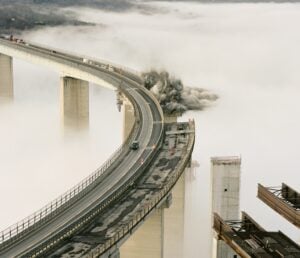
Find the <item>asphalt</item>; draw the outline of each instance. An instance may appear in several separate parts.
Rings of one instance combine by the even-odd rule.
[[[109,77],[116,77],[109,82],[114,80],[118,83],[123,82],[123,86],[131,96],[139,107],[141,112],[142,126],[138,138],[141,148],[136,151],[132,151],[124,150],[125,155],[121,155],[122,160],[118,160],[118,166],[101,181],[98,185],[68,208],[60,212],[53,218],[43,225],[34,230],[17,241],[7,249],[1,250],[0,257],[25,257],[28,252],[34,249],[38,246],[53,240],[58,233],[65,230],[86,215],[95,207],[106,201],[127,182],[140,175],[143,165],[140,160],[146,161],[152,157],[156,150],[149,147],[154,145],[158,145],[162,131],[163,123],[154,124],[154,121],[161,121],[159,109],[152,99],[146,92],[138,87],[136,82],[131,79],[125,78],[119,74],[111,73],[106,71]],[[70,63],[77,64],[85,68],[92,73],[96,75],[99,68],[86,64],[78,57],[73,57],[72,55],[54,52],[40,47],[31,45],[29,46],[12,43],[12,47],[16,47],[20,50],[34,55],[38,55],[44,58],[50,57],[57,62],[65,62],[66,60]]]
[[[136,183],[134,188],[130,189],[122,198],[112,204],[102,212],[88,225],[75,235],[67,239],[59,245],[52,249],[50,252],[46,253],[44,257],[59,258],[73,258],[84,257],[97,247],[103,246],[113,238],[123,228],[131,224],[134,217],[138,213],[145,207],[150,204],[167,183],[177,176],[176,173],[179,168],[179,164],[185,159],[189,158],[188,143],[194,135],[193,133],[175,133],[178,129],[178,124],[169,124],[165,126],[165,135],[163,144],[157,156],[152,164],[143,173]],[[184,123],[184,129],[188,128],[190,124]]]

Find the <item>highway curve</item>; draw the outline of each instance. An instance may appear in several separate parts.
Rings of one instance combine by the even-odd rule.
[[[143,171],[155,155],[158,148],[153,148],[153,146],[159,146],[163,137],[163,113],[158,103],[154,98],[149,91],[145,90],[141,84],[142,80],[138,76],[123,68],[115,67],[108,69],[104,68],[106,64],[89,59],[88,63],[81,57],[32,44],[11,42],[5,39],[0,39],[0,53],[20,58],[31,61],[37,59],[39,63],[45,61],[46,66],[49,61],[52,68],[54,65],[67,67],[70,66],[70,70],[82,71],[94,78],[97,77],[123,92],[132,103],[135,108],[136,118],[136,125],[133,129],[132,138],[137,139],[140,143],[140,149],[131,151],[128,145],[122,147],[122,150],[114,161],[101,176],[100,180],[96,178],[92,178],[90,185],[85,185],[81,191],[73,197],[65,204],[51,213],[34,225],[29,227],[25,230],[19,232],[7,240],[0,243],[0,257],[24,257],[33,250],[37,250],[40,245],[46,243],[53,247],[59,241],[64,239],[77,230],[83,225],[82,221],[86,216],[86,221],[92,218],[89,212],[98,206],[105,208],[112,201],[126,191],[128,187],[133,184],[135,180]],[[42,255],[43,251],[39,251],[39,255]],[[16,230],[12,226],[10,230]],[[1,232],[6,234],[8,230]]]

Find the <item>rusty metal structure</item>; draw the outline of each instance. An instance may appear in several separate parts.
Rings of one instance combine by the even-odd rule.
[[[257,193],[258,198],[268,205],[270,207],[281,215],[297,227],[300,228],[300,193],[296,191],[286,184],[282,183],[281,187],[266,187],[260,184],[258,186],[258,195]]]
[[[214,219],[213,228],[217,233],[219,238],[226,242],[237,254],[243,258],[300,258],[300,246],[293,241],[281,232],[271,232],[267,231],[263,228],[248,215],[244,212],[242,212],[242,219],[237,221],[224,221],[218,214],[214,213]]]

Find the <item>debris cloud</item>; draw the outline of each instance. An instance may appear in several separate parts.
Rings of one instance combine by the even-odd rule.
[[[181,113],[181,114],[189,110],[202,110],[209,106],[218,99],[218,96],[204,89],[200,88],[193,88],[184,86],[181,80],[169,75],[169,73],[165,71],[160,72],[152,70],[152,71],[143,73],[144,86],[153,93],[158,100],[161,105],[163,110],[166,114]]]

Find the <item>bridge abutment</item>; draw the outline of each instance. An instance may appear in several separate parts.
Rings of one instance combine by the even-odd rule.
[[[12,57],[5,55],[0,53],[0,97],[2,97],[8,99],[12,99],[13,97],[13,62]]]
[[[63,123],[65,127],[75,128],[79,129],[88,127],[89,123],[89,82],[81,80],[70,77],[61,77],[61,107]]]

